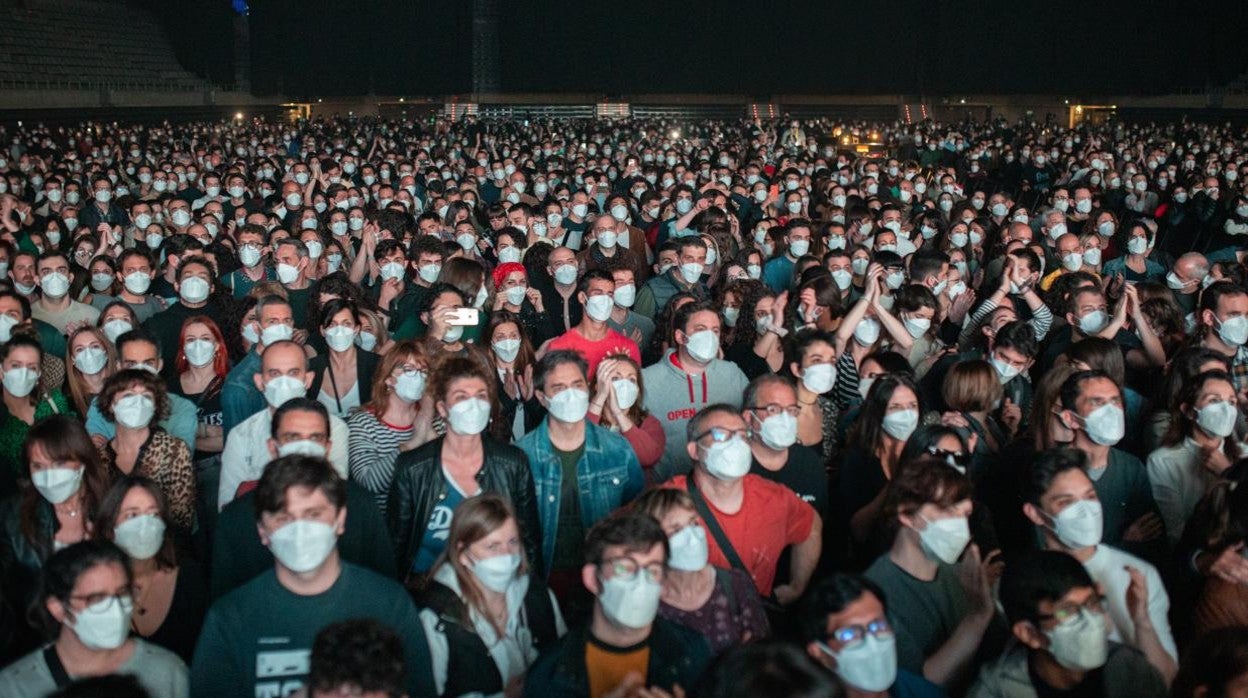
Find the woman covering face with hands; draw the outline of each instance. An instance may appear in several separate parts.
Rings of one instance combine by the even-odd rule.
[[[660,459],[666,445],[666,438],[662,426],[655,417],[644,409],[644,389],[640,367],[626,354],[611,354],[597,366],[594,397],[591,401],[588,415],[590,420],[603,426],[607,426],[624,436],[635,452],[646,476],[648,484],[652,484],[653,467]]]

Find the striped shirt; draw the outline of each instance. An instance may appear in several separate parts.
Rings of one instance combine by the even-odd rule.
[[[349,466],[352,479],[373,494],[381,512],[385,514],[386,502],[393,478],[395,462],[400,452],[400,446],[411,438],[415,426],[397,427],[384,423],[369,410],[360,409],[351,413],[346,420],[350,435],[349,456]]]

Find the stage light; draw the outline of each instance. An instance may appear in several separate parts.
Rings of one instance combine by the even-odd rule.
[[[671,138],[675,139],[679,139],[681,136],[679,129],[673,129],[669,134]]]
[[[244,118],[244,114],[241,112],[236,112],[234,116],[235,120],[241,120]]]

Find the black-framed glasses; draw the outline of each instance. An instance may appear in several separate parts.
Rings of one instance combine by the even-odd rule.
[[[630,581],[634,581],[643,570],[647,579],[654,583],[661,583],[664,577],[665,565],[659,562],[643,565],[633,558],[626,556],[622,556],[602,561],[599,566],[605,571],[609,571],[609,578]]]
[[[103,592],[85,595],[72,595],[68,598],[72,601],[79,601],[86,607],[91,607],[104,602],[110,602],[103,610],[111,609],[113,602],[120,603],[125,607],[132,607],[133,603],[132,599],[133,595],[133,589],[127,586],[121,594]]]
[[[842,627],[835,630],[831,635],[830,639],[834,640],[843,647],[851,647],[863,642],[868,634],[879,638],[893,635],[893,630],[885,618],[880,618],[863,625],[859,624]]]
[[[1104,614],[1105,610],[1104,603],[1105,597],[1095,592],[1081,604],[1071,602],[1057,605],[1052,614],[1036,614],[1042,620],[1056,620],[1059,625],[1068,623],[1079,617],[1083,610],[1093,613]]]
[[[713,427],[694,437],[694,441],[700,441],[709,436],[716,443],[721,443],[729,441],[735,436],[748,440],[753,437],[753,432],[750,428],[740,429],[732,429],[721,427]]]

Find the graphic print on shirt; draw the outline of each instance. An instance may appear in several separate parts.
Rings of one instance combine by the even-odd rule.
[[[281,698],[303,687],[305,679],[310,670],[310,648],[300,649],[286,649],[258,651],[256,655],[256,665],[255,698]],[[268,645],[289,644],[289,638],[260,638],[257,643],[262,646]]]

